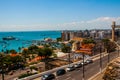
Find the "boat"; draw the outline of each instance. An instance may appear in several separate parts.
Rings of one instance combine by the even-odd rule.
[[[1,39],[6,40],[16,40],[16,38],[12,36],[7,36],[9,37],[4,37]]]

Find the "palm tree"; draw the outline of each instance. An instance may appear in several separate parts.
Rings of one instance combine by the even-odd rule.
[[[69,64],[70,66],[70,58],[71,46],[63,44],[62,49],[61,48],[62,52],[66,53],[70,53],[68,55]]]

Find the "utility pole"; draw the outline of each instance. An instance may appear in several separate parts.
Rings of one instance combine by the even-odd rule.
[[[100,72],[102,72],[102,49],[100,44]]]
[[[107,48],[108,58],[108,64],[110,61],[110,54],[108,49]]]
[[[70,60],[71,62],[70,57],[70,53],[68,53],[69,63],[69,67],[70,65]]]
[[[83,76],[82,80],[85,80],[85,76],[84,67],[84,53],[82,53],[83,57]]]
[[[118,47],[118,58],[120,54],[119,53],[120,52],[119,49],[119,45]]]

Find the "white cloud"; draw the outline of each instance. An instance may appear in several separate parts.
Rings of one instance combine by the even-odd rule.
[[[28,25],[0,25],[0,30],[3,31],[25,31],[40,30],[74,30],[89,29],[111,29],[111,27],[112,21],[116,21],[116,24],[120,24],[120,17],[100,17],[98,18],[86,21],[83,21],[71,22],[60,24],[42,24]]]
[[[67,27],[71,29],[110,29],[111,27],[112,22],[115,21],[116,21],[116,24],[120,24],[120,17],[101,17],[91,20],[85,21],[75,22],[60,24],[62,25],[58,24],[61,26],[64,26],[64,28]]]

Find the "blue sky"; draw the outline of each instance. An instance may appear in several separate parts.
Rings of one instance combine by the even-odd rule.
[[[72,29],[70,30],[77,29],[83,29],[106,28],[110,28],[111,22],[114,20],[119,23],[120,19],[120,0],[0,0],[0,31],[10,31],[37,30],[61,30]]]

